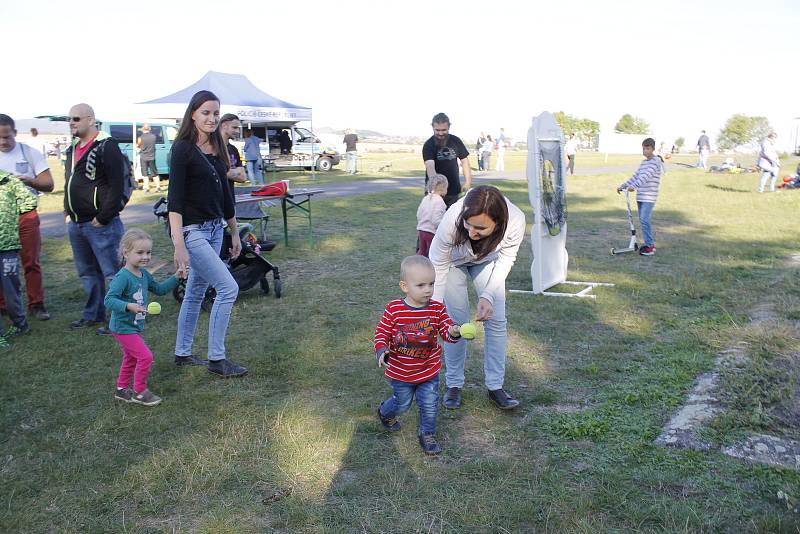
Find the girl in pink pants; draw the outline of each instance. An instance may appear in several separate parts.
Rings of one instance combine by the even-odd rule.
[[[134,228],[125,233],[120,243],[120,254],[125,263],[111,283],[104,301],[106,308],[112,310],[109,328],[122,348],[123,356],[114,397],[121,401],[155,407],[162,399],[148,390],[147,383],[153,359],[152,353],[141,336],[143,331],[148,308],[148,290],[160,295],[168,294],[179,282],[174,275],[159,284],[144,267],[149,263],[152,255],[152,241],[147,232]],[[129,387],[133,378],[133,388]]]

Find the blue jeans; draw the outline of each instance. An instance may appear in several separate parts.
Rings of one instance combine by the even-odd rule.
[[[775,185],[778,173],[777,171],[763,171],[760,181],[759,192],[764,192],[767,181],[771,178],[770,190],[773,192],[775,191]]]
[[[650,202],[638,202],[637,200],[638,214],[643,236],[645,246],[654,246],[654,239],[650,221],[653,209],[654,209],[654,203]]]
[[[435,434],[436,430],[436,421],[439,397],[438,392],[439,376],[437,375],[429,380],[421,383],[408,383],[393,379],[389,381],[393,391],[393,395],[382,403],[379,408],[382,416],[387,417],[396,417],[406,412],[410,407],[412,400],[416,395],[416,401],[419,408],[419,416],[418,435]]]
[[[261,163],[257,160],[246,160],[246,171],[250,180],[253,185],[264,185],[264,180],[263,175],[261,169]]]
[[[9,317],[14,325],[21,329],[25,329],[28,325],[25,314],[25,308],[22,302],[20,281],[19,277],[20,255],[18,250],[0,252],[0,295],[4,296],[5,304],[5,309]]]
[[[119,244],[125,228],[119,217],[115,217],[110,223],[102,227],[95,227],[89,222],[80,223],[68,222],[67,229],[77,271],[88,299],[82,313],[83,319],[91,321],[105,321],[105,308],[103,303],[106,291],[105,282],[113,278],[120,268]]]
[[[189,257],[190,266],[184,298],[180,310],[178,319],[175,354],[180,357],[192,355],[193,341],[202,301],[209,285],[215,289],[216,297],[210,313],[208,333],[208,360],[225,360],[225,347],[224,342],[232,308],[238,294],[238,285],[219,255],[223,239],[223,228],[221,219],[183,227],[184,240]]]
[[[505,304],[505,284],[493,297],[493,314],[490,320],[484,322],[484,365],[485,385],[490,390],[495,390],[503,387],[505,371],[507,339],[507,326]],[[482,293],[489,280],[494,267],[494,261],[485,263],[451,267],[447,275],[447,283],[445,295],[445,303],[448,314],[455,323],[460,325],[470,320],[470,306],[466,279],[470,278],[478,295]],[[467,351],[467,341],[462,339],[456,343],[444,343],[445,376],[447,387],[463,388],[465,363]]]

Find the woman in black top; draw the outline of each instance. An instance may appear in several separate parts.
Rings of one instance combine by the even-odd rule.
[[[232,236],[231,258],[236,258],[241,250],[230,183],[226,177],[229,169],[229,154],[218,129],[220,118],[220,101],[211,91],[199,91],[192,98],[186,111],[171,152],[168,208],[172,241],[175,247],[174,260],[176,270],[188,274],[187,284],[178,319],[175,355],[176,365],[206,365],[206,362],[192,354],[193,339],[203,299],[209,285],[215,289],[216,297],[209,317],[208,368],[210,372],[226,377],[244,375],[248,369],[226,358],[224,342],[232,307],[238,294],[238,285],[219,255],[223,239],[223,219],[227,221]]]

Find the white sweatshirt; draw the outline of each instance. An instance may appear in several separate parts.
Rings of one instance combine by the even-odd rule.
[[[417,211],[417,230],[435,233],[447,209],[446,205],[442,196],[432,193],[428,193],[422,200]]]
[[[506,198],[509,215],[509,219],[504,237],[495,250],[480,259],[474,254],[469,240],[458,246],[453,245],[456,234],[456,222],[462,210],[464,198],[462,197],[447,210],[433,239],[429,253],[429,257],[434,266],[436,275],[433,299],[443,302],[447,281],[447,275],[450,268],[469,264],[494,263],[489,281],[479,298],[484,298],[493,304],[494,300],[493,296],[504,286],[505,281],[515,261],[525,233],[525,214]]]

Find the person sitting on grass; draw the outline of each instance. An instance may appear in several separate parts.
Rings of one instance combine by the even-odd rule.
[[[21,242],[19,236],[19,215],[37,207],[37,198],[15,175],[5,171],[0,171],[0,261],[2,265],[0,272],[0,294],[5,298],[7,314],[12,323],[8,330],[0,336],[0,348],[10,348],[9,339],[30,332],[30,327],[26,318],[25,309],[22,302],[19,272]]]
[[[428,193],[422,200],[418,208],[417,213],[418,247],[417,254],[427,257],[435,232],[447,209],[443,196],[447,195],[448,181],[447,177],[442,174],[437,173],[428,181]]]
[[[453,323],[442,303],[431,299],[434,287],[435,272],[431,261],[420,255],[405,257],[401,264],[401,273],[399,285],[406,297],[388,302],[376,329],[374,339],[374,348],[379,367],[385,368],[385,376],[390,382],[393,392],[392,396],[380,404],[377,415],[383,427],[392,433],[401,429],[397,416],[408,410],[414,397],[419,407],[418,439],[425,454],[438,455],[442,450],[435,438],[438,397],[439,376],[442,349],[437,340],[437,335],[442,337],[446,342],[453,343],[461,339],[460,328]]]
[[[625,190],[636,191],[637,209],[644,240],[644,246],[639,249],[639,254],[645,256],[651,256],[655,254],[656,249],[650,220],[658,194],[659,185],[663,170],[663,161],[659,156],[654,156],[655,142],[653,138],[646,138],[642,144],[642,151],[645,158],[631,178],[622,184],[616,189],[618,194]]]
[[[113,279],[104,300],[105,307],[111,310],[110,330],[122,349],[123,355],[114,396],[117,400],[149,406],[154,406],[160,403],[162,399],[151,392],[146,385],[153,359],[152,353],[142,338],[148,306],[148,291],[164,296],[178,285],[177,277],[173,275],[159,284],[144,267],[150,262],[152,253],[152,238],[141,229],[132,228],[123,235],[120,245],[120,252],[124,265]],[[133,388],[129,385],[133,377]]]

